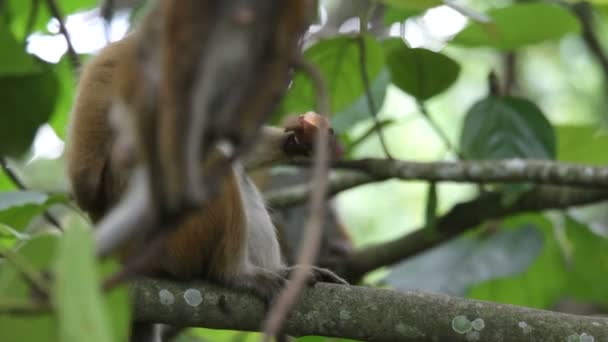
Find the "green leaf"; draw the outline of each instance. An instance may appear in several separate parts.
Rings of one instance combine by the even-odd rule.
[[[76,77],[72,66],[66,56],[57,64],[54,67],[55,72],[58,76],[61,89],[55,109],[49,122],[57,135],[61,138],[65,140],[66,134],[66,130],[68,126],[70,111],[74,102],[76,83]]]
[[[11,76],[19,76],[35,74],[41,72],[42,69],[33,56],[28,54],[25,50],[25,46],[19,43],[8,28],[4,20],[0,16],[0,47],[2,47],[2,53],[0,53],[0,77]]]
[[[565,126],[556,126],[558,140],[557,159],[561,161],[603,165],[608,163],[608,153],[605,152],[608,150],[608,135],[605,131],[601,131],[597,125],[583,125],[573,126],[575,125]]]
[[[73,224],[66,232],[60,242],[54,269],[55,281],[53,289],[53,304],[56,309],[59,322],[59,333],[61,341],[70,342],[90,341],[95,342],[113,342],[111,327],[101,292],[98,280],[97,267],[93,252],[93,243],[90,231],[80,224]]]
[[[7,225],[0,223],[0,245],[7,247],[12,247],[19,241],[24,241],[30,239],[31,235],[21,233]]]
[[[131,303],[128,288],[125,284],[114,288],[108,293],[104,295],[104,304],[107,311],[111,326],[111,330],[115,341],[127,341],[130,332],[132,311],[131,313]],[[109,259],[102,264],[99,280],[100,282],[117,273],[121,266],[115,259]]]
[[[488,24],[472,22],[454,38],[453,43],[474,47],[485,46],[506,50],[510,50],[545,41],[558,39],[569,33],[577,33],[581,30],[579,21],[566,7],[554,4],[536,2],[514,4],[510,6],[491,10],[488,14],[493,20]]]
[[[384,14],[384,25],[389,26],[394,23],[398,23],[403,22],[409,18],[415,16],[421,15],[424,12],[419,9],[402,8],[392,7],[386,7]]]
[[[502,229],[486,238],[480,238],[460,237],[399,264],[392,269],[387,279],[389,284],[400,290],[409,290],[414,289],[462,296],[470,286],[491,279],[504,277],[522,272],[537,258],[543,247],[543,236],[534,225],[525,225],[514,229]],[[514,255],[513,250],[519,251]]]
[[[460,146],[463,154],[470,159],[489,159],[522,158],[549,159],[555,158],[556,152],[555,134],[553,128],[542,112],[534,103],[524,99],[512,97],[499,98],[499,97],[490,96],[473,105],[467,114],[461,134]]]
[[[25,258],[32,266],[41,271],[47,271],[55,253],[58,240],[58,237],[53,235],[43,235],[28,241],[18,250],[19,254]],[[29,286],[23,279],[19,272],[14,268],[12,264],[6,263],[0,263],[0,298],[28,299],[30,295]]]
[[[331,119],[332,127],[338,132],[345,132],[358,122],[371,118],[371,115],[367,97],[364,93],[351,105],[342,111],[335,114]],[[390,83],[390,73],[385,67],[372,82],[370,88],[371,94],[376,111],[380,110],[384,102],[386,96],[387,88]]]
[[[68,200],[66,194],[60,194],[48,195],[43,193],[31,191],[13,191],[11,192],[4,192],[0,193],[0,222],[20,231],[24,229],[34,217],[42,213],[51,206],[58,203],[66,203]]]
[[[361,96],[364,92],[364,85],[361,77],[360,60],[360,52],[358,38],[343,36],[320,41],[305,52],[305,59],[315,65],[321,73],[327,85],[331,103],[331,112],[335,113],[343,110]],[[283,101],[280,111],[281,114],[305,112],[316,108],[316,93],[310,78],[305,73],[298,71],[295,76],[293,84]],[[384,66],[384,55],[380,44],[372,37],[366,36],[364,40],[366,56],[366,69],[370,80],[376,79]]]
[[[3,113],[0,117],[0,154],[15,156],[19,156],[26,152],[30,146],[39,126],[47,122],[55,107],[56,100],[59,95],[59,84],[57,78],[50,65],[40,63],[43,71],[26,75],[8,75],[0,76],[0,92],[3,96]],[[28,54],[23,57],[29,58]]]
[[[422,10],[427,9],[438,6],[444,3],[440,0],[380,0],[380,2],[384,3],[393,7],[403,9],[411,9]]]
[[[15,190],[16,188],[15,184],[11,181],[9,177],[3,172],[0,172],[0,192],[5,191],[11,190]]]
[[[458,63],[443,54],[420,48],[408,48],[400,38],[391,39],[384,43],[387,54],[387,61],[391,74],[392,82],[403,91],[413,96],[420,101],[426,100],[444,91],[454,84],[458,77],[460,71],[460,67]]]
[[[568,276],[566,284],[566,292],[572,298],[585,302],[589,302],[608,305],[608,293],[605,286],[608,282],[608,239],[592,232],[588,227],[577,222],[571,219],[567,219],[566,224],[566,236],[572,248],[572,254],[571,261],[568,265]]]
[[[608,305],[608,293],[604,287],[608,279],[608,263],[602,261],[608,259],[608,240],[591,232],[587,227],[568,219],[565,225],[565,237],[568,245],[572,247],[572,253],[565,257],[560,246],[553,225],[540,215],[523,215],[508,220],[505,224],[512,224],[533,223],[540,228],[544,235],[545,242],[543,250],[540,256],[527,271],[517,276],[493,280],[478,285],[471,289],[469,296],[475,298],[485,300],[539,308],[549,308],[562,298],[573,298],[578,300]],[[518,253],[524,249],[517,247]]]

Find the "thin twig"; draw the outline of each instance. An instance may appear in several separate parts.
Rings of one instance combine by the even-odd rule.
[[[320,129],[316,140],[314,150],[314,166],[312,175],[313,189],[310,195],[308,217],[305,227],[305,233],[298,257],[297,262],[301,267],[297,268],[290,277],[289,285],[283,290],[276,300],[275,304],[271,309],[264,324],[264,341],[270,341],[271,336],[276,336],[280,330],[282,325],[304,287],[310,274],[312,264],[317,256],[321,239],[324,217],[326,193],[328,184],[329,160],[329,152],[327,147],[329,140],[327,129]],[[329,113],[329,101],[327,88],[321,74],[315,66],[301,59],[295,65],[310,76],[315,86],[317,97],[317,105],[319,113],[327,117]]]
[[[11,263],[24,278],[27,281],[41,294],[48,296],[50,293],[50,289],[46,281],[42,275],[28,260],[24,258],[13,250],[7,247],[0,245],[0,256],[3,256],[7,261]]]
[[[383,120],[382,120],[377,123],[373,123],[371,127],[358,137],[351,143],[348,146],[348,150],[350,151],[352,150],[362,143],[371,136],[371,135],[387,126],[391,125],[396,121],[392,119],[385,119]]]
[[[430,115],[426,106],[423,102],[419,101],[418,103],[418,107],[423,116],[426,120],[429,125],[441,140],[444,144],[445,148],[454,153],[461,159],[463,159],[463,157],[457,149],[451,142],[447,135],[438,125]]]
[[[365,36],[367,32],[368,18],[375,7],[375,4],[371,4],[370,9],[364,14],[366,15],[360,17],[360,34],[356,37],[359,47],[359,59],[361,79],[363,83],[369,111],[374,123],[374,127],[379,139],[383,151],[388,159],[394,159],[388,149],[384,134],[377,115],[377,108],[372,95],[368,71],[366,66],[367,58],[365,40]]]
[[[0,167],[7,176],[15,186],[19,189],[23,191],[29,190],[25,184],[15,172],[10,167],[5,157],[0,155]],[[65,231],[64,230],[58,219],[53,216],[47,209],[43,213],[43,217],[52,225],[61,231]]]
[[[54,18],[58,20],[59,26],[59,31],[64,37],[66,41],[67,45],[67,49],[69,58],[72,65],[75,70],[80,70],[81,64],[80,58],[75,49],[70,38],[67,28],[64,21],[62,13],[57,4],[55,0],[46,0],[49,10]]]
[[[0,298],[0,314],[6,314],[29,315],[38,315],[45,312],[49,311],[51,308],[49,301],[33,300],[27,300],[11,298]]]
[[[510,51],[503,55],[504,71],[504,78],[503,95],[508,96],[513,94],[513,92],[517,87],[517,59],[518,61],[517,55],[514,51]]]
[[[582,27],[582,37],[590,52],[594,55],[601,67],[605,78],[608,79],[608,56],[602,47],[601,44],[593,27],[593,14],[591,5],[585,1],[581,1],[571,6],[573,13],[578,17]]]

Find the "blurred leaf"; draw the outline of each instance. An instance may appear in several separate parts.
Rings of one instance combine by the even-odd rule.
[[[58,77],[61,90],[53,113],[49,122],[55,132],[61,139],[65,140],[69,118],[69,114],[74,101],[76,85],[76,77],[72,66],[66,56],[59,63],[54,66],[54,70]]]
[[[60,242],[54,268],[55,282],[53,288],[53,304],[57,311],[59,323],[58,327],[61,340],[67,342],[74,341],[109,342],[113,341],[110,321],[104,304],[98,279],[97,266],[93,252],[93,243],[91,234],[83,225],[75,224],[66,231]]]
[[[59,94],[59,83],[50,65],[40,62],[43,71],[24,75],[8,75],[0,76],[0,91],[3,95],[3,113],[0,117],[0,154],[18,156],[27,151],[40,125],[47,122],[55,107],[56,100]],[[22,58],[30,58],[28,54],[23,53]]]
[[[49,33],[47,27],[51,19],[51,16],[45,0],[8,0],[8,9],[10,20],[10,25],[11,29],[20,41],[24,41],[27,34],[28,24],[33,13],[33,19],[32,33],[37,31],[45,33]],[[98,0],[71,0],[67,1],[57,1],[57,4],[65,19],[68,15],[80,10],[87,9],[91,9],[98,5]]]
[[[128,341],[131,324],[131,304],[127,285],[122,285],[112,289],[109,293],[104,293],[104,304],[107,311],[111,327],[112,335],[115,341]],[[111,259],[105,261],[101,266],[101,270],[99,280],[100,282],[112,275],[116,274],[121,267],[117,260]]]
[[[12,181],[10,179],[4,172],[0,171],[0,192],[5,191],[11,190],[15,190],[17,188],[16,187]]]
[[[0,341],[16,341],[40,341],[49,342],[60,341],[56,335],[56,318],[48,313],[43,315],[29,315],[25,316],[21,315],[0,315]]]
[[[68,201],[66,194],[58,194],[48,195],[43,193],[31,191],[13,191],[11,192],[4,192],[0,193],[0,222],[8,225],[20,231],[26,227],[32,219],[43,212],[52,205],[58,203],[64,203]]]
[[[0,16],[0,47],[2,47],[2,52],[0,55],[0,77],[11,76],[19,76],[35,74],[41,72],[42,69],[33,56],[28,54],[25,50],[25,46],[17,41],[3,19]]]
[[[540,109],[534,103],[524,99],[511,97],[502,98],[490,96],[473,105],[467,113],[461,135],[460,146],[462,152],[469,159],[533,158],[538,159],[552,159],[556,156],[555,136],[553,128]]]
[[[540,228],[545,237],[545,244],[541,255],[526,272],[517,276],[493,280],[476,286],[469,292],[470,297],[485,300],[539,308],[549,308],[560,299],[566,297],[607,305],[608,301],[608,294],[604,286],[608,280],[608,240],[591,232],[588,228],[571,220],[567,220],[565,228],[567,241],[572,248],[572,253],[567,262],[551,224],[540,215],[523,215],[509,220],[510,224],[534,223]],[[523,249],[518,247],[513,253],[520,253]]]
[[[351,105],[342,111],[335,114],[331,119],[332,127],[338,132],[344,132],[350,129],[355,124],[361,121],[369,119],[372,117],[369,106],[367,97],[364,93]],[[380,110],[385,99],[388,85],[390,84],[390,74],[386,68],[384,67],[370,86],[373,101],[376,111]]]
[[[556,126],[558,140],[557,159],[561,161],[595,164],[608,164],[608,153],[605,152],[608,150],[608,133],[599,130],[597,125],[563,126]]]
[[[41,271],[46,271],[53,259],[58,241],[58,237],[53,235],[42,235],[26,242],[18,251],[29,263]],[[0,298],[7,297],[5,298],[23,299],[30,298],[29,285],[23,279],[17,270],[10,263],[0,263]],[[0,339],[1,342],[5,339]]]
[[[566,233],[568,241],[573,248],[571,262],[568,266],[568,275],[566,284],[567,288],[566,292],[571,298],[580,300],[584,302],[589,302],[608,305],[608,291],[606,291],[606,285],[608,282],[608,239],[594,233],[586,226],[571,219],[566,220]]]
[[[4,315],[0,314],[0,341],[47,341],[49,342],[58,341],[56,333],[56,320],[51,314],[39,315],[18,316]],[[46,235],[28,241],[18,252],[23,256],[35,267],[41,271],[46,270],[53,259],[58,239],[56,236]],[[5,263],[0,263],[0,303],[3,299],[20,300],[25,300],[30,298],[30,288],[23,278],[11,264]]]
[[[403,8],[389,6],[385,9],[384,16],[384,25],[388,26],[394,23],[398,23],[403,22],[409,18],[415,16],[421,15],[424,12],[419,9]]]
[[[7,225],[0,223],[0,245],[8,247],[13,247],[16,242],[30,239],[31,235],[21,233]]]
[[[442,0],[380,0],[380,2],[384,3],[393,7],[403,9],[413,9],[422,10],[427,9],[441,5],[442,5]]]
[[[451,241],[399,264],[392,269],[387,279],[388,283],[399,290],[409,290],[414,289],[433,292],[437,292],[460,296],[464,295],[469,287],[486,280],[512,275],[523,271],[537,258],[543,247],[543,237],[536,227],[531,225],[526,225],[516,229],[503,229],[486,238],[476,238],[462,237]]]
[[[426,100],[444,91],[454,84],[458,77],[460,71],[460,67],[458,63],[443,54],[420,48],[410,48],[399,38],[387,40],[383,43],[387,56],[387,61],[391,74],[392,82],[402,90],[407,93],[422,101]]]
[[[472,22],[454,38],[453,43],[474,47],[485,46],[506,50],[510,50],[545,41],[558,39],[569,33],[577,33],[581,30],[579,21],[566,7],[555,4],[539,3],[520,3],[501,8],[491,10],[488,14],[493,21],[487,24]]]
[[[357,38],[342,36],[331,39],[322,40],[310,48],[304,53],[305,59],[316,66],[321,73],[327,86],[331,103],[331,112],[336,113],[342,111],[360,97],[364,92],[364,85],[361,77],[359,44]],[[279,113],[282,115],[292,113],[301,113],[316,108],[316,92],[310,79],[304,72],[298,71],[295,76],[293,84],[283,100]],[[370,80],[376,80],[384,65],[384,58],[383,51],[379,43],[372,37],[366,35],[365,40],[366,49],[366,67]]]

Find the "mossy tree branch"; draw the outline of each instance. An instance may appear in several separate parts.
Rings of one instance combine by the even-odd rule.
[[[307,289],[284,325],[284,332],[293,336],[316,335],[350,338],[374,342],[387,341],[501,341],[505,342],[548,341],[566,341],[568,336],[585,334],[594,337],[595,341],[608,340],[608,318],[579,316],[514,306],[418,292],[399,292],[383,289],[325,284],[318,284],[314,287]],[[222,329],[259,331],[264,315],[264,307],[261,301],[249,295],[235,292],[205,283],[188,284],[150,279],[142,279],[133,283],[132,287],[135,304],[135,316],[137,320],[163,323],[181,326],[195,326]]]

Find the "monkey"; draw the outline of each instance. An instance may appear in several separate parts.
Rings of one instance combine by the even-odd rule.
[[[248,168],[271,164],[299,156],[310,154],[315,129],[330,129],[327,120],[313,113],[307,113],[282,129],[275,127],[263,126],[252,150],[230,166],[220,183],[217,195],[212,197],[199,209],[189,214],[179,224],[168,231],[156,255],[148,261],[141,271],[140,275],[162,277],[180,280],[205,279],[239,290],[252,292],[268,304],[283,286],[292,268],[283,263],[275,229],[260,193],[246,173]],[[81,74],[72,111],[66,148],[67,174],[76,203],[97,223],[119,202],[128,184],[134,164],[122,141],[130,137],[113,123],[112,112],[115,105],[115,89],[125,70],[120,64],[123,59],[136,53],[136,39],[133,33],[120,40],[110,44],[84,66]],[[311,282],[323,281],[345,284],[347,283],[329,270],[313,267],[311,273]],[[137,254],[142,242],[132,239],[119,250],[119,257],[124,263]],[[336,150],[336,138],[332,135],[330,148]],[[137,340],[139,332],[133,331],[131,340]],[[204,173],[206,165],[202,164],[200,172]],[[223,151],[216,149],[214,153],[221,155]]]

